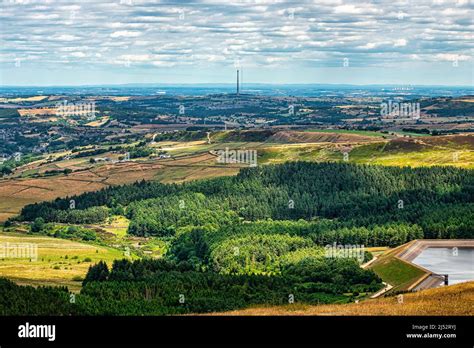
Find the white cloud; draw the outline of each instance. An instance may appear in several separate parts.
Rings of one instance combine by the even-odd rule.
[[[54,37],[55,40],[62,41],[74,41],[79,39],[79,37],[74,35],[67,34],[64,34]]]
[[[110,36],[113,38],[118,38],[122,37],[129,38],[136,37],[141,35],[141,33],[136,31],[130,31],[122,30],[124,31],[119,31],[113,32]]]
[[[402,47],[407,45],[407,40],[405,39],[398,39],[394,41],[394,46],[397,47]]]
[[[152,62],[152,65],[158,67],[171,67],[175,65],[176,65],[176,64],[172,62],[162,61],[156,61]]]
[[[34,64],[43,64],[76,58],[88,65],[136,63],[131,66],[177,67],[186,65],[223,67],[238,58],[257,67],[265,68],[269,65],[319,66],[331,66],[345,57],[349,58],[351,67],[399,66],[404,63],[464,60],[469,60],[474,49],[472,16],[472,5],[465,1],[431,0],[406,1],[398,0],[381,0],[366,2],[343,0],[320,0],[296,2],[289,0],[233,0],[227,1],[210,0],[188,4],[179,0],[155,1],[132,0],[133,6],[125,6],[117,0],[82,2],[78,0],[42,1],[37,6],[3,6],[0,15],[2,23],[0,42],[3,51],[21,58],[38,51]],[[180,9],[185,16],[179,19]],[[74,10],[74,18],[69,17]]]
[[[118,58],[121,60],[125,60],[135,62],[144,62],[150,60],[150,55],[146,54],[142,55],[122,55]]]
[[[86,57],[86,54],[83,52],[73,52],[69,55],[71,56],[81,58]]]
[[[467,55],[455,54],[444,53],[440,53],[440,54],[435,55],[435,59],[443,61],[465,61],[471,59],[471,57]]]

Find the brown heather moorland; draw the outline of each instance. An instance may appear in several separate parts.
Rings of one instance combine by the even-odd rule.
[[[238,166],[215,165],[215,156],[206,153],[202,153],[177,159],[138,161],[132,161],[113,164],[104,164],[65,175],[61,174],[49,177],[31,178],[12,178],[0,180],[0,223],[18,214],[23,206],[36,202],[52,200],[56,198],[70,196],[86,192],[99,190],[108,186],[127,184],[142,180],[159,180],[167,183],[172,182],[180,182],[199,179],[209,178],[226,175],[234,175],[240,170]]]

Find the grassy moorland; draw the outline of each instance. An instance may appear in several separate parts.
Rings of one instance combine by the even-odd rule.
[[[423,137],[422,139],[396,138],[389,141],[367,142],[323,143],[305,143],[265,146],[259,148],[259,163],[264,164],[273,164],[299,160],[319,162],[324,161],[346,161],[350,163],[383,165],[384,166],[408,166],[412,167],[431,166],[452,166],[464,168],[474,168],[474,136],[447,136],[445,137]]]
[[[110,264],[116,259],[124,258],[124,251],[108,247],[89,244],[68,240],[35,235],[29,235],[18,233],[2,233],[0,235],[0,244],[4,245],[8,242],[10,246],[21,245],[28,243],[37,245],[37,259],[23,258],[4,258],[0,259],[0,276],[8,278],[19,284],[32,285],[48,285],[67,286],[71,290],[76,291],[80,289],[82,281],[90,266],[100,261],[104,261]]]
[[[219,313],[212,313],[212,315],[245,315],[262,316],[285,315],[324,315],[357,316],[373,315],[384,316],[410,315],[423,316],[470,316],[474,315],[474,307],[468,304],[474,303],[474,282],[468,282],[445,287],[425,290],[413,293],[409,293],[403,294],[402,300],[394,296],[364,301],[359,303],[343,304],[334,304],[313,306],[294,303],[290,305],[269,307],[257,307],[234,311]]]
[[[308,130],[308,132],[326,133],[347,134],[351,134],[367,136],[381,137],[385,137],[387,135],[385,134],[380,132],[374,131],[352,130],[338,129],[322,129],[320,130]]]
[[[470,135],[407,138],[390,136],[377,132],[342,130],[321,130],[304,132],[285,131],[274,133],[263,131],[237,131],[217,132],[211,135],[211,145],[204,140],[194,141],[166,141],[151,143],[146,146],[155,151],[166,151],[172,158],[164,159],[141,157],[128,162],[112,163],[90,163],[92,156],[48,162],[44,160],[30,163],[17,169],[13,176],[0,180],[0,223],[19,213],[22,207],[28,204],[101,189],[105,187],[130,183],[140,180],[156,180],[167,183],[189,181],[215,177],[235,175],[244,164],[219,164],[210,152],[222,149],[248,149],[257,150],[259,165],[284,163],[289,161],[334,162],[347,161],[351,163],[391,166],[409,166],[414,167],[435,165],[474,168],[474,136]],[[62,171],[71,170],[69,174],[58,173],[54,175],[44,176],[47,171]],[[106,152],[100,155],[116,160],[118,154]],[[61,152],[51,157],[63,157],[66,153]]]

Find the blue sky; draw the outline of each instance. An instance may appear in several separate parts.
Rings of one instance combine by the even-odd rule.
[[[114,0],[109,1],[3,0],[0,5],[0,84],[5,85],[64,85],[146,83],[233,83],[237,66],[243,71],[244,83],[310,83],[474,85],[474,23],[474,5],[472,0],[387,0],[359,1],[331,0],[297,1],[271,0],[189,1]]]

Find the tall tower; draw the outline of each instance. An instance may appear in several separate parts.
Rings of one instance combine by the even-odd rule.
[[[236,93],[239,94],[239,71],[237,68],[237,88]]]

